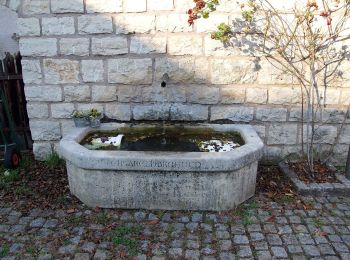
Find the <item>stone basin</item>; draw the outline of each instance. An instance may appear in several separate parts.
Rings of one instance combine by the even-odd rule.
[[[60,153],[67,162],[67,169],[71,193],[78,197],[82,202],[91,207],[136,209],[183,210],[196,210],[217,211],[230,210],[254,195],[255,191],[258,160],[262,157],[263,143],[251,125],[219,124],[197,124],[183,126],[187,128],[209,128],[218,132],[237,132],[244,141],[244,145],[232,151],[219,153],[191,152],[165,152],[121,151],[89,150],[79,143],[90,133],[97,130],[88,127],[84,128],[75,128],[60,141]],[[112,123],[102,125],[99,131],[109,131],[127,127],[146,127],[141,124],[137,125]]]

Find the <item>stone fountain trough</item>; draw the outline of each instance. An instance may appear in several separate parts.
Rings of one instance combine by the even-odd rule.
[[[95,129],[87,128],[76,128],[62,139],[60,143],[61,154],[67,162],[67,168],[71,193],[76,196],[87,205],[92,207],[138,209],[185,210],[197,210],[220,211],[232,209],[254,195],[255,191],[258,160],[262,157],[263,144],[253,127],[248,125],[234,125],[201,124],[184,126],[187,128],[209,128],[218,132],[237,132],[244,141],[244,145],[232,151],[219,153],[199,152],[108,151],[104,150],[89,150],[79,143]],[[102,124],[100,131],[108,131],[128,127],[138,127],[137,125],[119,124]]]

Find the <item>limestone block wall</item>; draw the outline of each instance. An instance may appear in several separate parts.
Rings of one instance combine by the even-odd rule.
[[[227,46],[210,38],[209,32],[215,30],[214,24],[231,21],[241,15],[236,0],[221,0],[222,6],[207,20],[200,20],[193,26],[188,26],[186,10],[194,4],[191,0],[8,0],[0,0],[1,4],[16,9],[19,15],[20,50],[23,56],[23,66],[25,89],[36,158],[43,158],[67,131],[74,127],[71,118],[72,111],[95,107],[103,111],[108,118],[120,121],[167,120],[171,121],[248,123],[253,125],[266,144],[265,159],[280,157],[300,150],[301,136],[301,91],[294,78],[283,74],[263,58],[258,63],[255,57],[250,55],[248,42],[240,42],[241,47]],[[350,99],[350,65],[345,61],[342,82],[328,90],[327,108],[317,141],[321,145],[320,150],[327,149],[340,133],[339,142],[335,149],[337,161],[344,158],[350,143],[350,119],[341,133],[340,126]],[[272,1],[282,10],[293,5],[293,1],[277,1]],[[164,74],[170,75],[166,89],[160,86]]]

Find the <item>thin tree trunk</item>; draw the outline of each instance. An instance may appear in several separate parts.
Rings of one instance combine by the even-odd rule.
[[[345,175],[346,173],[346,178],[350,180],[350,145],[349,147],[348,156],[346,166]]]

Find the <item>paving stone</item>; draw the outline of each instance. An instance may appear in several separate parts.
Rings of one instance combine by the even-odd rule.
[[[236,259],[234,254],[226,252],[222,253],[221,253],[219,257],[220,260],[234,260]]]
[[[65,245],[67,246],[63,246],[58,249],[58,251],[59,253],[64,255],[69,254],[73,254],[77,248],[77,246],[75,245]]]
[[[327,244],[322,244],[318,245],[318,247],[322,255],[335,255],[335,253],[331,245]]]
[[[97,249],[94,255],[94,259],[97,260],[104,260],[108,258],[108,251]]]
[[[343,242],[340,236],[336,235],[329,235],[327,236],[329,240],[329,241],[334,242]]]
[[[202,229],[203,230],[207,232],[211,232],[213,229],[212,225],[204,223],[201,223],[200,226]]]
[[[318,248],[316,247],[318,246],[310,245],[302,245],[303,248],[306,255],[311,257],[315,257],[320,256],[320,252]]]
[[[81,249],[85,252],[92,253],[94,252],[96,248],[96,244],[92,242],[85,242],[81,247]]]
[[[202,254],[207,255],[211,255],[217,253],[215,252],[217,251],[210,246],[208,245],[204,247],[201,251]]]
[[[131,214],[127,212],[123,212],[120,218],[123,222],[124,221],[132,220],[132,218]]]
[[[269,251],[257,251],[256,254],[257,259],[260,260],[268,260],[272,259],[271,255]]]
[[[292,244],[298,244],[299,242],[297,238],[294,234],[286,234],[281,236],[284,243],[285,244],[289,245]]]
[[[277,229],[275,225],[273,224],[265,224],[264,227],[264,231],[268,233],[277,233]]]
[[[266,241],[257,241],[259,242],[254,242],[252,243],[255,250],[268,250],[268,245]]]
[[[58,224],[58,220],[56,219],[51,219],[47,220],[43,226],[45,228],[55,228]]]
[[[287,225],[282,226],[278,227],[278,234],[291,234],[293,232],[291,227]]]
[[[186,244],[187,248],[192,249],[197,249],[201,246],[200,245],[198,241],[188,240],[187,240]]]
[[[249,233],[254,232],[260,232],[261,230],[260,224],[254,224],[250,225],[247,225],[247,229]]]
[[[216,238],[219,239],[229,239],[230,237],[230,233],[226,231],[216,231]]]
[[[297,236],[301,244],[307,245],[311,245],[315,244],[315,243],[311,236],[309,235],[311,234],[300,233],[298,234],[297,235]]]
[[[231,228],[231,232],[235,235],[241,235],[245,234],[245,227],[242,225],[233,225]]]
[[[267,234],[266,237],[267,240],[270,245],[282,245],[282,241],[280,237],[278,235],[274,234]]]
[[[264,240],[265,238],[263,234],[259,232],[254,232],[250,233],[250,240],[253,242]]]
[[[9,231],[11,226],[10,225],[0,224],[0,233],[5,233]]]
[[[237,254],[238,256],[243,258],[246,257],[252,257],[253,253],[252,255],[252,251],[250,247],[251,246],[239,246],[237,249]]]
[[[162,221],[165,222],[171,222],[172,221],[172,217],[170,213],[165,213],[162,218]]]
[[[11,245],[9,251],[11,253],[17,253],[21,251],[24,247],[24,244],[16,243],[15,243]]]
[[[25,226],[23,225],[15,225],[11,226],[11,227],[9,231],[9,233],[21,233],[25,231]]]
[[[280,247],[272,246],[271,249],[273,256],[277,257],[278,258],[287,258],[288,256],[288,255],[284,248],[282,247]]]
[[[191,217],[192,222],[201,222],[203,219],[203,214],[201,213],[193,213]]]
[[[249,244],[249,240],[247,236],[243,235],[235,235],[233,240],[235,244]]]
[[[75,255],[74,260],[89,260],[90,258],[89,254],[85,253],[78,253],[76,254]]]
[[[349,251],[348,247],[343,243],[332,243],[333,246],[337,253],[348,253]]]
[[[46,219],[42,218],[36,218],[38,219],[34,219],[30,224],[30,227],[33,228],[38,228],[43,227],[44,223],[45,225]]]
[[[301,218],[298,216],[289,216],[289,222],[293,224],[300,224],[301,222]]]
[[[199,259],[200,255],[200,252],[197,250],[186,250],[185,255],[186,259],[193,260],[191,259],[195,260]]]
[[[219,246],[221,251],[227,251],[231,249],[232,248],[232,244],[231,240],[220,240],[219,242]]]
[[[138,222],[140,222],[144,220],[146,216],[146,213],[142,212],[136,212],[134,215],[135,220]]]
[[[197,228],[198,230],[199,224],[195,222],[191,222],[193,223],[188,223],[186,224],[186,228],[192,232],[196,230]]]
[[[182,248],[170,248],[169,251],[169,256],[174,258],[177,257],[181,257],[182,255]]]
[[[188,216],[180,216],[178,219],[178,221],[184,223],[188,223],[190,221]]]
[[[288,245],[287,248],[289,253],[292,254],[296,254],[303,253],[302,247],[298,245]]]

